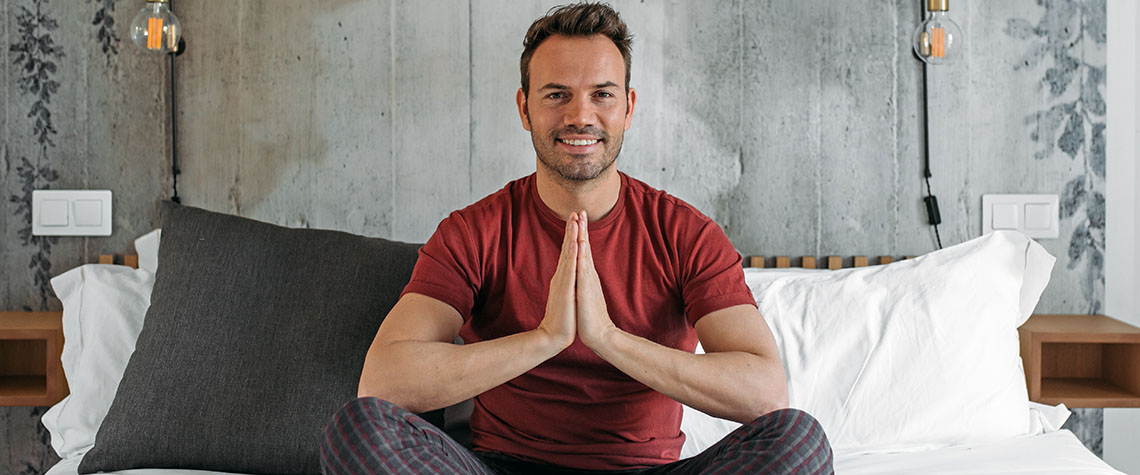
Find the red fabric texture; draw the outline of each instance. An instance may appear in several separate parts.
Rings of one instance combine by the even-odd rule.
[[[577,341],[563,352],[524,374],[476,397],[471,424],[474,447],[523,459],[580,469],[609,470],[651,466],[678,460],[683,441],[680,404],[628,377]],[[717,224],[683,201],[621,173],[622,186],[616,206],[607,216],[588,225],[593,255],[611,318],[620,329],[672,348],[693,352],[698,341],[692,324],[712,311],[742,304],[756,305],[742,275],[741,258]],[[533,175],[510,182],[501,190],[445,218],[423,249],[405,293],[419,293],[454,306],[465,320],[459,335],[469,344],[535,329],[543,319],[549,287],[558,259],[566,223],[539,199]]]

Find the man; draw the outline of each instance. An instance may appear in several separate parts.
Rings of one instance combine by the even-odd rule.
[[[786,381],[774,340],[743,280],[740,258],[718,226],[686,203],[620,173],[614,165],[634,112],[636,93],[629,85],[631,39],[621,18],[606,5],[584,3],[557,8],[534,22],[527,34],[521,61],[522,86],[515,97],[523,127],[530,132],[537,156],[537,173],[510,183],[500,191],[446,218],[422,250],[410,283],[381,326],[366,358],[357,399],[339,412],[328,426],[321,454],[326,473],[574,473],[604,470],[635,470],[656,473],[826,473],[831,471],[831,451],[821,428],[809,415],[787,408]],[[684,436],[680,432],[681,404],[746,425],[697,457],[677,462]],[[471,452],[412,413],[433,410],[474,397]],[[708,354],[693,355],[698,336]],[[451,344],[458,334],[467,344]]]

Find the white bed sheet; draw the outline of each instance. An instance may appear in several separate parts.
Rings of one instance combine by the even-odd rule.
[[[978,445],[966,445],[928,451],[900,453],[836,454],[835,461],[836,473],[842,475],[934,474],[945,475],[1052,474],[1125,475],[1111,467],[1093,454],[1067,429],[1043,434]]]
[[[1079,475],[1122,475],[1087,450],[1071,432],[1063,430],[1035,436],[1011,439],[982,445],[968,445],[928,451],[904,453],[835,454],[835,472],[840,475],[936,474],[945,475],[1054,474]],[[137,469],[113,472],[122,475],[231,475],[218,472],[174,469]],[[45,475],[76,475],[81,456],[61,461]]]

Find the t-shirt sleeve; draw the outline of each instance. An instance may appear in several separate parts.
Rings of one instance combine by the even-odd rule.
[[[468,224],[458,212],[454,212],[439,224],[436,231],[428,241],[419,251],[418,259],[409,282],[401,294],[416,293],[439,300],[452,306],[458,311],[465,321],[469,320],[481,280],[481,268],[476,249],[475,238]]]
[[[756,305],[750,290],[744,280],[742,260],[722,230],[715,222],[707,220],[694,238],[690,240],[687,252],[682,254],[682,297],[685,304],[685,311],[690,324],[695,325],[700,318],[714,311],[738,305]]]

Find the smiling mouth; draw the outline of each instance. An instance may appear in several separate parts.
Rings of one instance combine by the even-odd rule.
[[[599,139],[557,139],[558,141],[569,145],[576,146],[585,146],[592,145],[599,142]]]

